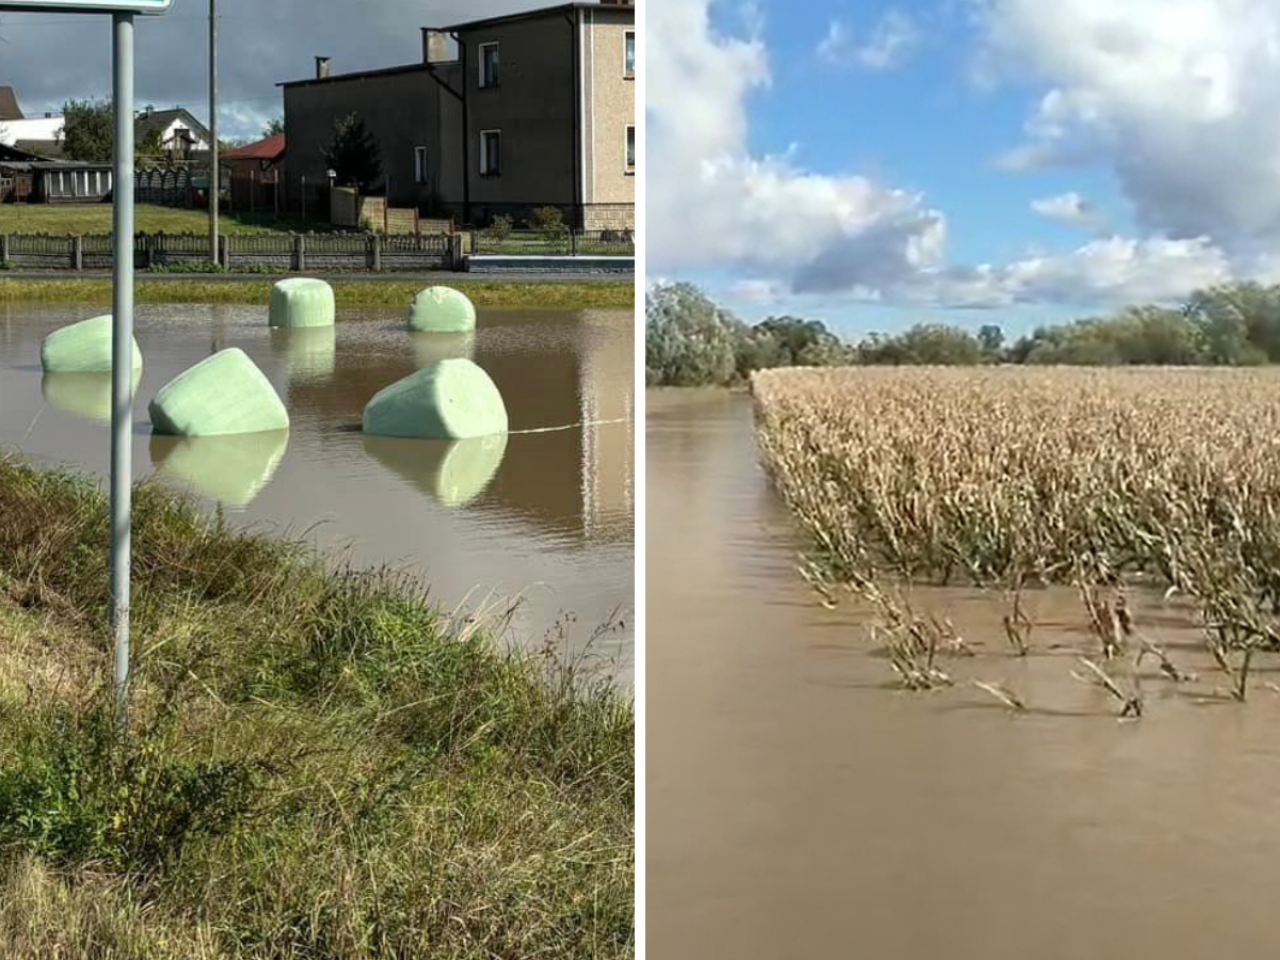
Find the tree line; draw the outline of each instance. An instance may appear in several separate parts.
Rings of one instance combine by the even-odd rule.
[[[783,314],[751,325],[733,316],[691,283],[657,285],[646,296],[646,381],[651,385],[726,385],[746,379],[753,370],[784,366],[866,365],[970,365],[993,364],[1246,366],[1280,363],[1280,287],[1244,281],[1197,291],[1177,306],[1147,305],[1128,307],[1110,315],[1042,326],[1009,343],[1001,326],[988,323],[977,330],[935,322],[918,323],[897,334],[871,333],[854,342],[842,340],[821,322]]]

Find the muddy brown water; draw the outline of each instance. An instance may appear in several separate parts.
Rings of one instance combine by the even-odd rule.
[[[414,570],[430,584],[433,598],[450,607],[520,594],[525,598],[512,623],[512,639],[538,644],[550,637],[579,652],[599,625],[612,621],[614,626],[588,646],[598,665],[629,681],[631,675],[634,550],[634,321],[629,311],[550,312],[481,310],[475,337],[410,334],[401,311],[345,311],[335,329],[278,331],[268,329],[265,307],[223,306],[138,307],[135,334],[145,359],[135,407],[134,464],[137,478],[156,476],[242,523],[302,535],[364,567],[389,564]],[[105,477],[109,464],[109,379],[101,376],[42,376],[39,357],[42,338],[61,325],[103,312],[80,308],[0,305],[0,447]],[[470,356],[490,372],[507,401],[512,431],[571,426],[564,430],[456,443],[365,438],[359,429],[363,407],[377,391],[432,361],[451,356]],[[165,382],[216,350],[233,346],[245,350],[270,378],[291,413],[289,432],[183,442],[152,436],[146,405]]]
[[[927,592],[920,605],[949,616],[980,656],[944,664],[961,682],[951,689],[924,694],[892,691],[889,663],[871,654],[864,615],[853,609],[823,610],[794,569],[800,541],[758,468],[748,398],[719,392],[650,392],[646,397],[647,586],[646,671],[646,932],[649,955],[667,960],[869,957],[903,960],[1261,957],[1277,952],[1275,891],[1280,888],[1280,696],[1266,684],[1277,678],[1270,662],[1243,707],[1214,692],[1227,684],[1203,659],[1187,609],[1155,592],[1137,598],[1135,623],[1201,679],[1181,687],[1159,680],[1151,661],[1141,671],[1147,711],[1139,722],[1119,722],[1116,702],[1071,676],[1077,652],[1090,650],[1080,601],[1068,591],[1039,592],[1033,598],[1036,655],[1021,661],[1004,653],[998,603],[965,589]],[[1032,712],[1016,716],[968,682],[974,679],[1005,682],[1029,703]]]

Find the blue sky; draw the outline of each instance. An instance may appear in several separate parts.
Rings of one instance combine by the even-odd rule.
[[[647,253],[651,278],[692,280],[747,319],[785,311],[819,318],[847,333],[895,329],[926,318],[976,327],[995,321],[1015,335],[1038,323],[1104,313],[1136,302],[1174,301],[1198,286],[1244,276],[1272,280],[1280,238],[1280,135],[1256,129],[1280,127],[1280,26],[1270,0],[1025,0],[812,0],[802,3],[765,0],[750,6],[713,0],[650,0],[647,24]],[[1238,151],[1262,149],[1270,163],[1244,161]],[[779,240],[779,218],[792,221]],[[1158,10],[1165,25],[1149,27]]]

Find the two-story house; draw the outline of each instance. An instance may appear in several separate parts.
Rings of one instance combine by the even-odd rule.
[[[422,59],[416,64],[334,76],[328,58],[318,58],[315,78],[283,84],[286,136],[290,146],[289,196],[301,196],[304,181],[313,188],[328,182],[323,154],[339,118],[353,114],[361,118],[379,146],[385,189],[393,205],[417,205],[430,214],[445,213],[482,226],[500,214],[523,220],[536,207],[554,206],[563,210],[569,223],[587,229],[634,228],[636,34],[633,2],[573,2],[507,16],[422,29]]]

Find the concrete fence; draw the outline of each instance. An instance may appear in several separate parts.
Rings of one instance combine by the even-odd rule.
[[[441,234],[380,235],[374,234],[293,234],[225,235],[220,236],[218,264],[228,271],[378,271],[460,270],[463,262],[462,236]],[[0,235],[0,261],[10,269],[45,270],[108,270],[112,267],[113,241],[112,235],[59,236],[37,235]],[[193,266],[209,263],[209,238],[199,234],[136,234],[134,241],[135,269]]]

